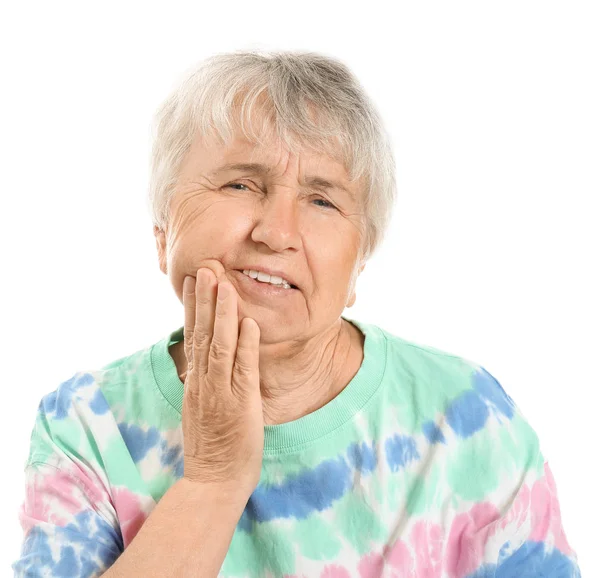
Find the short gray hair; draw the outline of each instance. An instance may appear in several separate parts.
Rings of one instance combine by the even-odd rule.
[[[360,261],[365,262],[379,246],[389,223],[396,199],[395,163],[390,140],[377,109],[348,67],[337,59],[313,52],[287,51],[268,52],[253,50],[216,54],[202,61],[186,73],[185,77],[157,110],[152,127],[152,144],[148,202],[153,224],[164,231],[169,220],[170,202],[173,196],[181,163],[198,133],[204,138],[217,134],[223,144],[227,144],[233,136],[232,123],[236,123],[250,142],[260,143],[269,128],[273,129],[287,148],[294,153],[306,147],[343,163],[351,181],[365,177],[362,198],[363,232]],[[264,121],[260,134],[248,131],[257,101],[263,96],[268,105],[261,117]]]

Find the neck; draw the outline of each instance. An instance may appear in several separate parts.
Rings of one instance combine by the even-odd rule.
[[[315,411],[336,397],[352,379],[362,364],[363,356],[364,336],[360,330],[350,323],[340,318],[338,323],[325,333],[310,340],[304,347],[288,357],[276,357],[268,355],[269,347],[261,348],[259,363],[260,375],[260,386],[263,404],[264,424],[275,425],[295,420]],[[184,343],[180,342],[168,348],[174,360],[180,379],[184,382],[187,365],[184,350]]]

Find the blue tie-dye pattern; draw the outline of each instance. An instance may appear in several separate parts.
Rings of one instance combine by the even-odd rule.
[[[74,521],[63,528],[59,528],[58,532],[65,535],[69,543],[79,542],[89,549],[91,543],[96,544],[103,541],[105,545],[117,545],[122,552],[123,548],[123,540],[120,529],[115,529],[109,524],[98,514],[94,511],[90,510],[85,510],[77,514],[73,519]],[[92,520],[97,528],[95,532],[93,531]]]
[[[39,526],[34,526],[27,535],[22,545],[20,557],[17,561],[13,562],[11,566],[16,577],[30,575],[30,570],[40,570],[47,565],[49,561],[53,562],[51,550],[47,535],[43,532]]]
[[[361,443],[352,444],[347,451],[349,459],[354,468],[364,473],[372,472],[376,466],[376,455],[374,449],[374,442],[372,443],[373,447],[369,447],[365,441]]]
[[[438,443],[446,443],[445,437],[439,427],[432,421],[427,421],[422,426],[422,430],[424,434],[428,440],[431,444]]]
[[[465,578],[496,578],[497,574],[496,575],[497,567],[495,564],[484,564],[473,573]],[[514,577],[517,578],[527,578],[524,576]]]
[[[184,473],[184,461],[183,454],[182,452],[181,456],[176,463],[174,467],[174,473],[177,479],[183,477]]]
[[[542,576],[546,578],[580,578],[579,570],[574,565],[571,559],[555,548],[547,553],[545,543],[539,542],[527,541],[517,550],[500,564],[496,571],[496,578],[507,578],[531,576]]]
[[[103,393],[101,389],[98,389],[95,394],[89,405],[91,409],[95,415],[102,415],[110,411],[110,408]]]
[[[43,412],[50,419],[63,420],[68,416],[68,412],[72,404],[72,399],[80,388],[90,385],[94,382],[94,377],[88,373],[76,373],[73,377],[60,384],[56,390],[45,395],[42,399],[38,407],[38,413]]]
[[[450,403],[446,410],[445,414],[448,422],[457,435],[463,438],[467,438],[483,428],[487,420],[489,413],[488,407],[483,399],[476,391],[468,390],[460,395]]]
[[[473,382],[474,388],[481,396],[489,401],[502,413],[509,418],[512,419],[514,412],[514,403],[506,393],[497,380],[482,367],[473,375]]]
[[[395,472],[420,457],[415,440],[421,443],[426,442],[419,432],[414,437],[394,435],[387,439],[345,444],[341,453],[327,469],[324,461],[320,467],[296,476],[289,476],[286,483],[265,481],[251,497],[238,523],[238,528],[247,532],[256,531],[257,523],[280,517],[284,518],[285,535],[294,528],[292,517],[306,518],[333,505],[347,494],[356,483],[360,472],[374,472],[377,465],[383,466],[379,452],[379,444],[383,442],[389,467]],[[80,520],[60,530],[41,520],[39,526],[55,533],[50,538],[37,527],[31,531],[31,543],[37,545],[31,557],[37,558],[21,565],[29,575],[76,576],[88,576],[97,575],[101,566],[110,567],[119,555],[118,546],[122,541],[120,531],[107,525],[107,534],[112,532],[112,540],[101,538],[96,559],[87,544],[78,534],[97,533],[104,519],[94,521],[84,515]],[[468,398],[455,399],[452,406],[430,408],[440,417],[445,411],[447,420],[467,432],[472,428],[470,435],[479,429],[474,426],[473,406],[479,405],[484,428],[487,421],[497,418],[506,426],[504,416],[511,418],[516,410],[508,396],[492,376],[482,369],[478,373],[472,374],[470,396],[479,398],[482,404],[470,403]],[[118,426],[135,463],[144,458],[153,447],[157,450],[157,461],[166,469],[173,468],[178,479],[183,477],[182,445],[170,445],[160,434],[167,434],[142,425],[148,422],[138,413],[139,422],[143,427]],[[468,578],[527,578],[552,576],[551,578],[580,578],[579,571],[563,575],[554,567],[549,573],[545,564],[536,566],[532,561],[541,551],[534,552],[532,546],[528,556],[514,552],[509,541],[500,548],[496,564],[484,564]],[[90,374],[77,375],[61,385],[59,390],[48,395],[40,406],[40,411],[55,412],[54,419],[61,420],[89,416],[89,411],[82,415],[71,409],[74,393],[95,380],[89,380]],[[448,442],[434,420],[424,423],[416,418],[418,413],[413,415],[413,423],[421,424],[422,432],[431,444]],[[90,406],[95,415],[103,415],[110,410],[102,393],[97,388],[89,390]],[[249,553],[262,557],[274,555],[276,548],[270,548],[268,555],[260,550]],[[260,543],[250,539],[247,543],[258,549]],[[128,393],[123,392],[124,404],[132,399]],[[321,449],[326,452],[333,444],[325,443]],[[303,574],[298,562],[297,575]],[[318,485],[330,482],[326,489]],[[98,425],[106,426],[106,422],[101,419]],[[155,473],[162,480],[163,471]],[[333,466],[339,467],[343,474],[338,473]],[[139,477],[135,476],[135,485],[139,484]],[[91,426],[86,435],[93,435]],[[440,380],[440,387],[444,387],[444,380]],[[493,553],[486,549],[486,557]],[[51,559],[53,551],[57,561]],[[54,548],[51,552],[48,539]],[[437,455],[447,455],[441,451]],[[341,458],[345,463],[337,463]],[[36,539],[34,531],[39,531]],[[242,548],[240,555],[246,554]],[[554,552],[545,556],[555,556]],[[313,539],[318,540],[316,532]],[[386,420],[386,426],[392,425]],[[68,535],[76,533],[74,538]]]
[[[312,470],[304,471],[288,479],[281,484],[268,486],[259,484],[248,501],[245,511],[250,519],[262,522],[277,518],[284,518],[293,517],[297,519],[305,519],[315,511],[321,511],[331,506],[334,501],[341,498],[351,487],[352,477],[352,471],[344,459],[340,458],[325,461]],[[243,521],[241,527],[248,527],[249,522]]]
[[[20,558],[11,565],[16,576],[42,575],[42,570],[49,570],[49,575],[57,578],[78,577],[83,578],[94,575],[109,568],[124,550],[122,536],[95,512],[84,511],[74,517],[74,522],[63,528],[56,528],[56,536],[61,544],[66,544],[60,548],[60,557],[56,562],[53,557],[47,534],[38,526],[33,527],[23,542]],[[74,548],[69,544],[81,543],[81,553],[77,554]],[[95,532],[92,531],[91,522],[93,518],[98,528]]]
[[[149,450],[155,447],[161,439],[159,430],[155,427],[151,427],[145,432],[138,426],[134,424],[129,425],[125,423],[119,423],[118,428],[124,441],[130,452],[133,459],[136,463],[144,458]]]
[[[475,572],[471,574],[466,578],[527,578],[531,577],[556,578],[581,578],[580,570],[571,559],[555,548],[547,553],[545,543],[528,541],[497,565],[486,565],[481,567]]]
[[[249,514],[248,502],[237,524],[237,529],[244,532],[249,533],[252,531],[252,520]]]
[[[404,467],[407,463],[420,457],[413,437],[396,434],[385,441],[385,449],[387,461],[390,468],[395,473],[400,467]]]
[[[510,541],[506,541],[501,547],[499,551],[498,560],[498,564],[499,564],[506,558],[511,555],[511,545]]]
[[[70,546],[62,546],[60,558],[53,568],[53,574],[64,576],[80,576],[81,574],[79,561],[76,556],[74,548]],[[96,569],[101,569],[96,565],[95,563]]]
[[[450,403],[445,412],[446,417],[453,430],[462,438],[467,438],[483,428],[489,416],[491,411],[495,413],[499,412],[511,420],[514,414],[514,404],[494,377],[481,367],[472,376],[473,389],[462,393]]]
[[[177,445],[169,447],[166,440],[161,440],[160,449],[161,447],[160,458],[160,462],[163,467],[172,468],[177,479],[183,477],[184,471],[184,465],[183,446]]]

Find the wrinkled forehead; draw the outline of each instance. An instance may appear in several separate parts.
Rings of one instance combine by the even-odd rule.
[[[238,161],[257,162],[275,164],[290,155],[303,156],[303,162],[308,162],[312,165],[327,165],[335,170],[338,177],[349,179],[349,166],[338,136],[333,136],[326,138],[316,138],[310,134],[310,127],[307,127],[307,134],[303,135],[292,132],[281,122],[277,122],[277,117],[271,102],[262,97],[257,99],[250,108],[245,108],[238,102],[234,102],[229,111],[230,136],[223,133],[215,127],[207,134],[198,136],[203,146],[212,150],[219,149],[221,155],[234,158]],[[319,115],[314,107],[309,106],[309,115],[312,122],[319,123]]]
[[[280,139],[275,138],[262,142],[247,139],[242,135],[236,134],[229,143],[223,144],[216,143],[208,147],[211,151],[210,160],[205,166],[208,171],[210,177],[215,177],[228,171],[235,170],[243,170],[257,172],[273,177],[279,175],[287,169],[289,165],[297,166],[300,171],[341,180],[348,182],[348,172],[341,161],[310,147],[302,147],[292,150]]]

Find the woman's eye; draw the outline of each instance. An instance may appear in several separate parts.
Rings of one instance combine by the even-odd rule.
[[[322,208],[329,208],[334,209],[336,208],[334,205],[327,201],[323,199],[319,198],[320,199],[315,199],[316,202],[322,202],[326,204],[327,205]]]
[[[248,188],[247,186],[241,183],[231,183],[226,186],[229,187],[239,186]],[[239,190],[238,188],[237,190]]]
[[[317,198],[319,199],[314,199],[315,202],[318,202],[325,203],[325,205],[319,205],[323,208],[330,209],[336,209],[336,208],[333,204],[326,200],[321,198]],[[227,185],[225,186],[228,187],[244,187],[250,191],[249,187],[242,183],[235,182]],[[240,189],[235,189],[238,190],[242,190]]]

